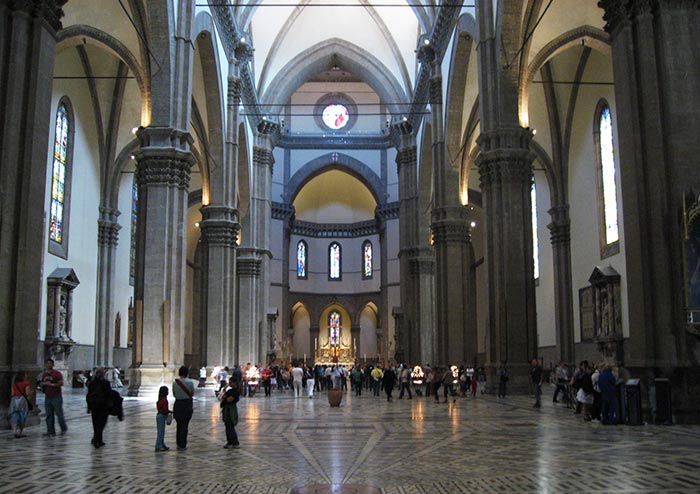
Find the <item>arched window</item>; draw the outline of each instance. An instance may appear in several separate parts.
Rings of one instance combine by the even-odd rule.
[[[368,239],[363,243],[362,250],[362,263],[363,267],[362,271],[363,275],[363,279],[371,279],[373,274],[373,249],[372,244]]]
[[[616,167],[614,151],[613,125],[611,109],[606,101],[601,100],[597,108],[594,132],[594,138],[597,150],[596,154],[597,168],[599,225],[599,233],[601,252],[601,259],[619,253],[618,207],[615,178],[616,174]]]
[[[535,280],[539,279],[539,256],[538,233],[537,217],[536,186],[535,181],[533,177],[531,188],[531,209],[532,225],[533,247],[533,254],[534,278]]]
[[[329,280],[342,280],[342,270],[341,247],[339,243],[334,242],[329,245]]]
[[[72,147],[74,131],[72,121],[69,102],[64,99],[59,103],[55,118],[55,129],[53,151],[53,158],[51,182],[51,192],[49,224],[49,252],[67,259],[68,223]]]
[[[297,252],[296,256],[297,260],[297,279],[308,279],[307,264],[307,259],[308,247],[305,241],[302,240],[297,243]]]
[[[330,313],[329,318],[329,341],[331,347],[336,347],[340,346],[341,317],[339,312],[334,310]]]
[[[130,249],[130,285],[135,287],[136,269],[136,254],[137,232],[138,202],[138,185],[135,176],[132,185],[132,194],[131,217],[131,226]]]

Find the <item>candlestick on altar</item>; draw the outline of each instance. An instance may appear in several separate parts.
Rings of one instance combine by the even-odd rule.
[[[353,338],[353,349],[356,350],[356,338]]]
[[[304,353],[304,362],[306,365],[307,358],[306,353]]]
[[[314,338],[314,347],[316,351],[318,348],[318,339],[316,338]]]

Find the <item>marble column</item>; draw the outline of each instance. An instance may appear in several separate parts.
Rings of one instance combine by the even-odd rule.
[[[459,164],[447,161],[445,141],[441,67],[430,45],[422,45],[418,55],[422,63],[431,65],[432,73],[429,83],[429,98],[431,113],[433,175],[433,207],[431,215],[431,227],[434,241],[435,263],[435,283],[436,317],[434,358],[437,365],[459,365],[472,362],[477,352],[475,294],[469,292],[470,281],[475,275],[472,267],[474,262],[467,208],[460,203],[459,182]]]
[[[113,291],[116,256],[120,226],[117,221],[120,212],[112,208],[101,207],[98,223],[98,249],[97,296],[96,304],[97,310],[97,319],[95,339],[95,348],[94,365],[98,367],[113,367],[114,332],[113,311],[114,302]]]
[[[552,247],[554,271],[553,273],[555,282],[554,286],[555,298],[554,302],[555,314],[556,341],[560,360],[570,364],[575,364],[574,341],[574,327],[572,274],[571,269],[571,257],[569,205],[552,207],[549,211],[552,221],[548,226],[550,233]]]
[[[47,233],[44,205],[46,197],[47,155],[52,126],[51,90],[57,31],[63,28],[60,21],[65,0],[38,0],[21,2],[0,0],[0,9],[0,143],[2,158],[0,165],[0,279],[0,364],[0,421],[6,421],[5,407],[9,404],[9,384],[12,373],[18,370],[26,370],[32,375],[40,371],[42,356],[39,351],[40,326],[42,306],[44,244],[41,240]]]
[[[700,94],[697,90],[697,82],[700,78],[700,59],[697,54],[700,43],[700,2],[669,0],[642,1],[602,0],[597,4],[604,9],[605,29],[611,36],[613,69],[615,88],[614,124],[618,139],[623,231],[623,250],[627,267],[625,280],[628,298],[629,338],[625,343],[625,366],[635,375],[645,376],[651,392],[654,377],[671,377],[675,419],[700,421],[700,398],[691,390],[700,377],[697,355],[700,351],[700,342],[687,322],[685,292],[686,277],[683,271],[683,223],[677,219],[682,211],[684,195],[696,197],[700,191],[700,176],[697,172],[700,143],[695,129],[700,128]]]
[[[238,354],[240,362],[259,361],[264,357],[269,346],[268,335],[266,329],[266,317],[269,304],[270,250],[271,208],[271,185],[274,160],[272,151],[279,132],[279,125],[265,116],[258,124],[253,149],[253,171],[251,179],[251,190],[249,214],[249,221],[244,238],[245,246],[239,249],[238,265],[239,291],[239,345]]]
[[[194,163],[194,158],[190,150],[192,138],[188,133],[168,127],[147,127],[138,129],[137,135],[142,148],[136,153],[139,206],[137,253],[137,284],[135,288],[137,311],[137,337],[135,343],[135,361],[131,369],[129,395],[137,395],[140,388],[150,388],[170,380],[184,360],[184,353],[186,266],[186,248],[185,225],[187,214],[187,198],[191,169]]]

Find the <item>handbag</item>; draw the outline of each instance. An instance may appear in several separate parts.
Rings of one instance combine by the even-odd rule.
[[[172,413],[168,413],[166,419],[166,425],[171,425],[173,420],[173,415]]]

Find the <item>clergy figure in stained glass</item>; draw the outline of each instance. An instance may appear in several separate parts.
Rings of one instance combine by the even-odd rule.
[[[65,183],[66,163],[69,129],[69,123],[67,110],[65,105],[61,104],[57,111],[55,125],[55,130],[54,151],[52,173],[50,214],[49,226],[50,224],[50,240],[60,244],[63,240],[63,217],[65,197]]]
[[[340,346],[340,314],[336,311],[332,311],[329,317],[329,336],[330,346],[334,348]]]
[[[299,241],[297,248],[297,278],[306,278],[306,267],[307,263],[306,258],[306,245],[304,241]]]
[[[370,241],[366,241],[363,246],[363,276],[366,278],[371,278],[373,269],[373,260],[372,245]]]
[[[334,242],[330,245],[329,250],[329,275],[331,279],[340,279],[341,271],[341,258],[340,245]]]

